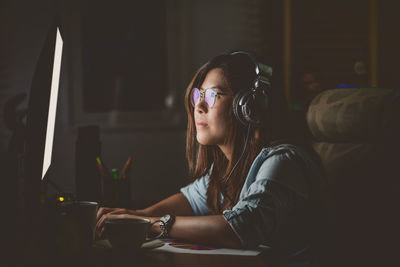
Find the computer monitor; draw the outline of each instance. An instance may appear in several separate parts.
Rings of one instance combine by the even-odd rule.
[[[41,179],[43,179],[49,168],[51,163],[52,152],[54,136],[55,124],[57,105],[58,93],[60,76],[62,53],[63,45],[63,41],[59,29],[57,27],[56,38],[54,56],[53,64],[52,79],[51,84],[50,97],[47,120],[46,135],[43,160],[43,165]]]
[[[38,60],[32,82],[29,98],[26,128],[26,154],[24,170],[23,201],[23,212],[38,212],[42,188],[48,174],[51,163],[54,135],[55,123],[61,66],[63,45],[60,28],[53,24],[49,30]]]

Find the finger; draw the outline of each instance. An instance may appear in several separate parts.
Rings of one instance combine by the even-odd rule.
[[[107,219],[116,218],[127,218],[128,215],[126,214],[114,214],[109,213],[105,214],[97,221],[96,226],[96,233],[100,238],[103,234],[104,230],[104,226],[105,222]]]
[[[100,236],[101,238],[104,234],[104,228],[102,228],[100,232]]]
[[[97,229],[96,227],[96,234],[98,238],[101,238],[102,237],[101,233],[101,229]]]
[[[108,214],[122,214],[126,212],[126,209],[113,208],[101,207],[97,213],[96,217],[96,221],[98,221],[103,215]]]
[[[131,210],[123,208],[117,208],[119,209],[114,209],[114,210],[109,213],[111,214],[131,214]]]
[[[98,211],[96,216],[96,220],[99,220],[103,215],[108,213],[112,211],[114,209],[112,208],[104,207],[100,207]]]
[[[107,208],[103,207],[100,207],[97,212],[96,217],[96,221],[98,221],[100,217],[101,217],[104,212],[104,210]]]
[[[115,218],[122,218],[123,214],[115,214],[107,213],[103,215],[102,216],[99,220],[98,220],[96,224],[96,228],[98,231],[104,227],[104,224],[106,219]]]
[[[100,232],[100,231],[103,227],[105,219],[106,219],[110,216],[107,214],[105,214],[97,221],[96,226],[96,230],[99,234]]]
[[[106,214],[102,216],[101,216],[99,220],[97,221],[96,225],[96,229],[98,232],[101,228],[103,224],[103,222],[105,218],[106,215],[107,217],[107,214]]]
[[[104,230],[104,226],[98,226],[100,227],[96,227],[96,234],[99,235],[97,236],[101,238],[103,234]]]

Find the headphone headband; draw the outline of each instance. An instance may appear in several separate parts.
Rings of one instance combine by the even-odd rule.
[[[261,63],[256,59],[254,55],[248,52],[238,50],[240,51],[235,51],[229,54],[232,55],[238,55],[243,54],[248,56],[254,65],[255,69],[255,74],[256,72],[257,77],[269,78],[272,76],[272,67],[266,65]]]

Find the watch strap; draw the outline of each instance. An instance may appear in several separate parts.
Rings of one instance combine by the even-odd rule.
[[[164,216],[160,218],[160,227],[162,234],[161,233],[161,238],[167,238],[169,237],[169,233],[171,228],[175,221],[176,216],[168,214],[169,215],[164,215]],[[167,219],[165,218],[169,216],[169,218]]]

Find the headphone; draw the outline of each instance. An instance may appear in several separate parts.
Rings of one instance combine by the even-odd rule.
[[[262,114],[268,109],[269,103],[269,99],[270,81],[269,79],[272,75],[272,67],[263,64],[257,61],[255,57],[251,54],[247,52],[243,51],[236,51],[229,54],[232,55],[245,55],[249,57],[251,61],[254,65],[256,76],[252,87],[244,89],[235,94],[233,102],[233,111],[235,118],[239,121],[245,126],[258,126],[261,122]]]

